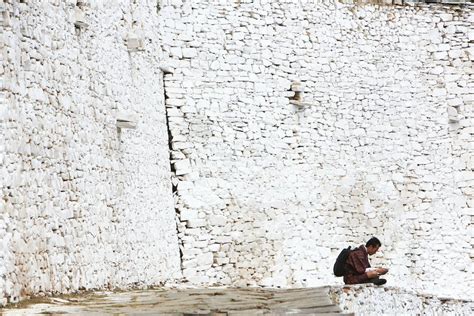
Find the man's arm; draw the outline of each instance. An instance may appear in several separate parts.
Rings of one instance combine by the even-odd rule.
[[[357,283],[362,283],[366,282],[370,278],[376,277],[377,276],[377,272],[375,271],[365,272],[368,267],[367,261],[363,254],[357,253],[359,252],[354,252],[349,255],[348,262],[352,267],[356,273],[353,277],[357,279]]]

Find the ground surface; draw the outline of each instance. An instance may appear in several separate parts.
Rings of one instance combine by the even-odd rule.
[[[208,289],[160,289],[114,293],[110,292],[100,292],[76,296],[57,298],[45,298],[32,300],[17,307],[13,307],[1,310],[0,315],[4,316],[21,315],[66,315],[70,314],[79,315],[175,315],[264,315],[349,315],[342,313],[340,308],[333,303],[328,293],[329,287],[316,288],[275,290],[255,288],[229,289],[220,288]]]

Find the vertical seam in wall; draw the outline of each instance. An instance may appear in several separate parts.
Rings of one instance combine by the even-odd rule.
[[[167,107],[166,103],[168,98],[166,92],[166,79],[165,81],[166,73],[162,71],[162,82],[163,98],[164,102],[163,102],[165,113],[166,125],[168,137],[168,149],[170,169],[171,175],[175,172],[174,168],[172,162],[171,164],[172,159],[171,155],[172,149],[172,135],[170,127],[168,114]],[[175,227],[177,235],[180,261],[180,271],[183,272],[183,253],[180,239],[179,235],[178,222],[176,219],[177,213],[178,215],[178,210],[175,203],[175,198],[177,195],[177,186],[173,182],[171,178],[171,183],[172,193],[173,207],[175,211]]]

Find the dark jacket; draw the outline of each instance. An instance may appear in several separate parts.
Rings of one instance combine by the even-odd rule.
[[[368,254],[366,249],[362,244],[361,246],[352,251],[349,255],[346,262],[345,267],[346,274],[344,276],[344,284],[351,284],[366,283],[370,281],[366,274],[365,270],[371,266],[368,259]]]

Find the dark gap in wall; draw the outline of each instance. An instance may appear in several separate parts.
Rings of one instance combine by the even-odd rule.
[[[172,149],[172,136],[169,124],[169,120],[166,107],[166,103],[168,98],[169,98],[166,93],[166,90],[164,80],[163,78],[164,101],[166,117],[166,122],[168,138],[169,160],[170,158],[170,170],[175,173],[175,168],[171,162],[172,158],[172,153],[171,155]],[[172,189],[174,195],[177,191],[177,187],[172,181]]]
[[[162,6],[161,1],[162,0],[157,0],[156,9],[156,13],[159,14]]]
[[[163,83],[162,83],[164,98],[166,125],[168,137],[168,149],[170,165],[170,170],[173,174],[175,171],[174,165],[171,163],[172,159],[172,137],[167,110],[167,105],[166,107],[168,97],[166,93],[166,88],[165,79],[166,73],[163,73],[163,78],[162,76]],[[181,272],[183,269],[183,253],[179,236],[178,221],[176,221],[176,229],[178,237],[179,250],[180,260],[180,264]],[[173,204],[174,206],[174,199],[177,194],[177,185],[171,181],[172,190]],[[175,215],[178,216],[179,212],[178,208],[175,207]]]

